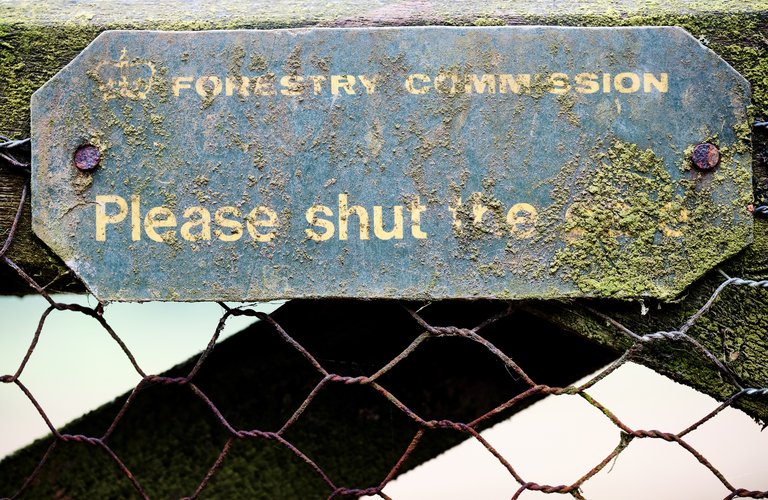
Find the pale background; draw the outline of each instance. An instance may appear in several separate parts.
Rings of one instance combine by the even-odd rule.
[[[40,340],[21,378],[48,414],[57,428],[135,387],[140,378],[118,346],[95,321],[79,313],[54,311],[46,324]],[[596,409],[577,396],[549,397],[483,433],[484,437],[515,467],[524,479],[543,484],[570,484],[599,462],[619,443],[619,430]],[[713,475],[678,445],[657,439],[635,439],[615,462],[585,484],[583,492],[588,499],[722,499],[728,492]],[[207,344],[223,311],[214,303],[149,303],[145,304],[110,304],[105,316],[147,373],[160,373],[200,352]],[[632,428],[678,432],[716,408],[718,402],[635,364],[627,364],[588,392]],[[383,490],[396,499],[509,499],[518,487],[504,467],[475,440],[470,440],[398,478]],[[739,410],[728,409],[685,438],[737,487],[768,490],[768,434]],[[0,375],[14,373],[24,356],[47,302],[41,297],[0,297]],[[0,458],[48,433],[42,418],[15,384],[0,384]],[[247,326],[253,319],[231,317],[221,338],[227,337]],[[95,299],[84,296],[63,296],[57,300],[95,305]],[[522,499],[546,498],[543,493],[525,492]],[[279,303],[259,305],[263,311],[272,311]]]

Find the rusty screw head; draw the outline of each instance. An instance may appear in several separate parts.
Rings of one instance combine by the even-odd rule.
[[[98,167],[101,160],[101,153],[97,147],[89,144],[84,144],[77,149],[74,155],[74,165],[81,171],[88,172],[92,171]]]
[[[708,143],[703,143],[696,146],[695,147],[692,154],[692,160],[694,164],[699,170],[706,171],[713,169],[717,166],[720,160],[720,154],[718,149],[715,145]]]

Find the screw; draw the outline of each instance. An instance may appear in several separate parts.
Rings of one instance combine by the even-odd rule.
[[[98,167],[101,160],[101,153],[97,147],[89,144],[84,144],[77,149],[74,155],[74,164],[80,171],[88,172],[92,171]]]
[[[707,171],[715,168],[718,164],[720,160],[720,154],[718,149],[715,145],[708,143],[703,143],[696,146],[695,147],[692,154],[692,160],[695,166],[700,170]]]

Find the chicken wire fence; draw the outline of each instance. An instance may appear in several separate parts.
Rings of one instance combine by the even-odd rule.
[[[599,317],[629,339],[632,345],[618,358],[581,385],[561,386],[543,384],[515,361],[517,353],[502,350],[483,335],[486,329],[513,313],[515,304],[489,316],[472,328],[457,326],[438,326],[424,319],[420,309],[409,303],[402,305],[404,312],[422,333],[415,336],[404,350],[366,375],[354,375],[335,369],[296,339],[296,334],[275,319],[251,306],[234,307],[221,303],[222,313],[208,345],[184,376],[160,376],[147,373],[106,318],[104,304],[88,307],[79,304],[58,302],[31,276],[8,256],[29,194],[28,182],[19,194],[18,210],[10,228],[1,228],[5,235],[0,257],[31,289],[47,301],[48,306],[42,314],[28,349],[15,372],[0,376],[0,382],[17,387],[35,408],[53,436],[48,447],[15,491],[0,491],[0,496],[18,498],[33,489],[55,449],[65,443],[80,443],[96,454],[103,454],[113,463],[113,467],[141,498],[151,496],[141,479],[110,445],[110,439],[121,421],[143,391],[152,386],[165,385],[182,387],[198,399],[225,435],[223,444],[194,489],[188,492],[189,499],[202,495],[226,462],[234,444],[241,440],[268,441],[289,453],[296,464],[310,472],[325,486],[328,497],[375,495],[388,499],[387,484],[406,468],[404,464],[417,452],[427,432],[439,429],[449,430],[479,442],[506,470],[518,485],[510,494],[513,499],[527,491],[566,494],[583,499],[582,486],[619,456],[636,439],[661,440],[676,444],[710,471],[729,492],[726,498],[768,498],[768,491],[757,491],[741,488],[687,441],[686,437],[740,399],[768,397],[768,388],[746,387],[728,365],[689,334],[690,329],[708,313],[724,290],[731,287],[768,288],[768,282],[725,276],[706,302],[682,324],[668,331],[638,334],[604,313],[585,307],[584,313]],[[101,435],[66,434],[52,424],[44,408],[23,382],[25,368],[37,345],[50,313],[64,309],[93,318],[116,343],[141,379]],[[199,371],[205,366],[228,319],[238,316],[253,317],[268,325],[286,347],[298,354],[319,381],[292,413],[277,429],[244,428],[231,422],[228,417],[196,382]],[[590,389],[633,358],[648,345],[656,343],[686,344],[733,386],[733,393],[714,410],[678,433],[630,427],[617,415],[590,395]],[[620,431],[616,447],[572,484],[539,484],[534,477],[525,477],[478,431],[501,414],[529,404],[539,397],[574,395],[601,412],[609,423]],[[373,484],[358,485],[342,483],[330,473],[321,461],[288,439],[287,434],[300,421],[311,404],[333,385],[366,386],[384,398],[392,411],[400,414],[416,426],[416,430],[387,473]],[[407,405],[382,382],[386,375],[420,349],[426,341],[459,338],[476,343],[501,362],[512,376],[523,384],[523,390],[494,408],[470,420],[438,419],[427,418]],[[0,159],[8,166],[29,172],[28,140],[18,141],[4,138],[0,148]],[[758,206],[753,209],[756,216],[768,212],[768,208]],[[10,433],[14,429],[2,428],[0,433]],[[19,333],[2,331],[5,336]]]

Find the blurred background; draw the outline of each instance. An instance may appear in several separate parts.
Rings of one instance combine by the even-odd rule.
[[[134,388],[141,379],[115,341],[92,318],[66,311],[53,311],[21,378],[57,428]],[[599,411],[578,396],[549,396],[481,434],[527,479],[543,484],[571,484],[603,459],[619,443],[619,430]],[[584,485],[583,494],[590,499],[644,499],[723,498],[728,492],[713,474],[680,446],[657,439],[635,439],[624,453]],[[223,310],[215,303],[108,304],[105,316],[147,373],[160,373],[201,352],[207,346]],[[587,391],[631,428],[678,432],[716,408],[719,402],[631,362]],[[394,498],[473,498],[496,499],[509,498],[518,488],[506,469],[477,441],[472,438],[395,479],[383,491]],[[738,410],[729,408],[685,438],[739,488],[768,489],[768,437],[754,421]],[[23,359],[47,302],[39,296],[0,298],[0,374],[13,374]],[[0,389],[0,459],[48,434],[48,429],[33,405],[14,384],[1,384]],[[227,338],[253,322],[253,318],[231,317],[220,339]],[[56,296],[57,300],[95,306],[95,299],[82,295]],[[282,305],[282,301],[256,305],[257,309],[268,313]],[[546,494],[527,491],[520,498],[544,498]]]

